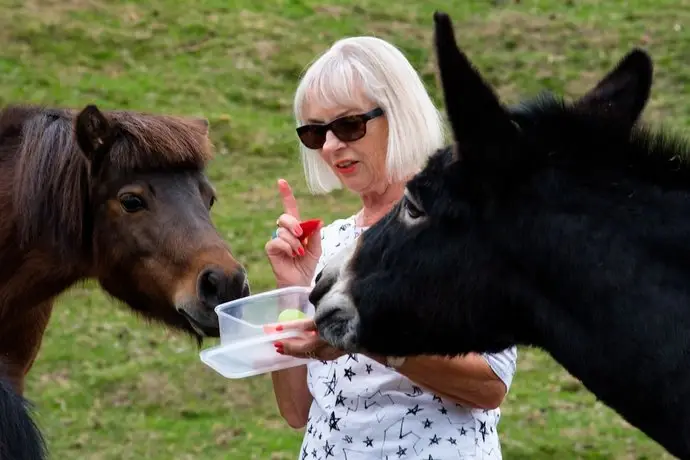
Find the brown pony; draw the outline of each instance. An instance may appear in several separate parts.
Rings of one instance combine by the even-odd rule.
[[[37,355],[56,297],[77,281],[96,278],[106,292],[140,314],[191,334],[201,343],[204,336],[217,337],[220,329],[213,309],[217,304],[250,294],[246,274],[212,224],[209,211],[215,200],[214,192],[203,171],[212,156],[206,120],[117,111],[102,113],[94,106],[88,106],[79,113],[69,110],[15,105],[0,111],[0,362],[18,394],[23,394],[24,378]]]

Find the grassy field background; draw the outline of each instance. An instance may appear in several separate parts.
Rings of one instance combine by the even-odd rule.
[[[78,107],[94,102],[107,109],[123,108],[209,117],[218,154],[209,172],[220,194],[213,218],[238,257],[247,266],[255,293],[274,287],[262,249],[280,210],[275,183],[279,176],[291,180],[305,216],[330,219],[355,212],[357,202],[342,193],[317,198],[308,196],[301,173],[291,115],[291,99],[299,74],[314,56],[339,37],[373,33],[400,46],[423,75],[435,99],[440,102],[431,52],[432,12],[442,8],[454,17],[459,41],[509,102],[547,88],[571,96],[580,94],[634,45],[650,49],[656,64],[655,85],[645,119],[680,131],[690,128],[690,75],[685,64],[690,53],[690,0],[640,0],[624,2],[583,0],[459,0],[439,1],[329,0],[151,0],[144,2],[92,0],[0,0],[0,103],[31,102]],[[194,342],[135,320],[124,308],[111,302],[93,285],[72,288],[59,302],[29,381],[27,395],[39,406],[38,419],[48,439],[53,459],[117,460],[136,459],[297,459],[302,432],[291,430],[278,415],[267,375],[240,381],[226,380],[201,364]],[[664,459],[662,450],[598,402],[546,355],[534,350],[521,350],[516,378],[504,407],[500,430],[505,459]]]

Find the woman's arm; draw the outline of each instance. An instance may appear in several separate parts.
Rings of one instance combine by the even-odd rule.
[[[293,429],[298,429],[303,428],[306,424],[312,400],[312,396],[309,391],[307,384],[307,370],[306,365],[272,372],[271,375],[273,383],[273,388],[278,407],[281,415]]]
[[[513,348],[496,355],[488,355],[496,358],[493,364],[500,367],[498,375],[489,363],[488,359],[479,354],[470,354],[460,357],[451,358],[431,356],[420,356],[408,357],[402,365],[396,370],[414,382],[438,394],[466,406],[483,409],[493,409],[499,407],[507,393],[515,368],[515,352]],[[383,364],[387,364],[385,358],[376,356],[371,358]]]
[[[463,405],[483,409],[494,409],[501,404],[510,386],[516,367],[516,347],[511,348],[495,354],[469,354],[461,357],[421,356],[408,357],[397,371],[427,389]],[[315,333],[317,327],[312,320],[305,320],[294,326],[306,332],[313,332],[298,339],[294,338],[282,341],[282,353],[302,358],[314,358],[324,360],[331,360],[343,355],[343,351],[332,347]],[[367,355],[382,364],[387,365],[385,357],[374,355]]]

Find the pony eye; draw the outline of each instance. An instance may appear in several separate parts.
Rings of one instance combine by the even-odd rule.
[[[217,200],[215,196],[212,196],[209,205],[209,209],[212,208],[217,201]]]
[[[131,213],[139,211],[145,209],[145,204],[144,200],[140,197],[136,195],[127,193],[120,196],[120,203],[123,208],[126,212]]]

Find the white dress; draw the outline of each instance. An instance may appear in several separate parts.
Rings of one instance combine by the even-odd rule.
[[[360,354],[350,354],[331,361],[313,361],[307,364],[307,383],[313,398],[305,433],[298,460],[370,460],[417,459],[421,460],[486,459],[497,460],[502,458],[497,429],[501,409],[487,410],[467,408],[425,390],[394,370]],[[337,220],[322,230],[322,255],[316,270],[317,275],[329,258],[343,246],[355,240],[365,229],[355,227],[355,216]],[[513,347],[500,353],[483,355],[493,370],[509,389],[516,367],[517,350]]]

